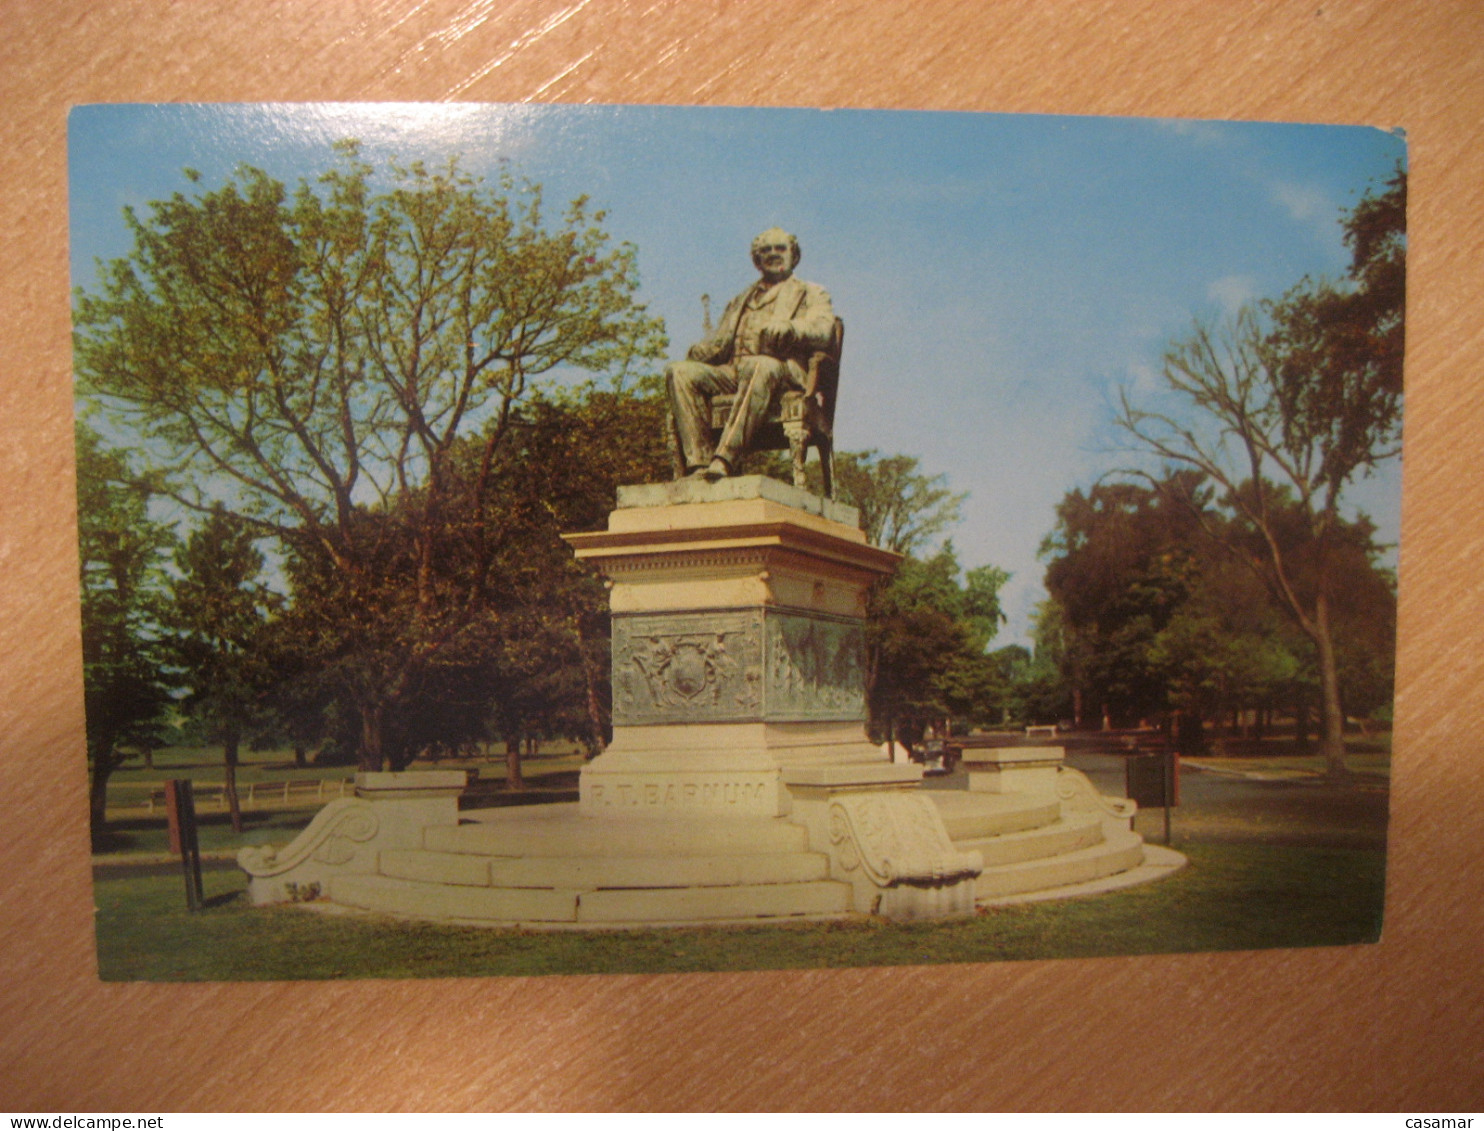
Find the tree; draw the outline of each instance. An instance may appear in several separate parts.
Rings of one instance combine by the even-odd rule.
[[[223,743],[224,794],[234,832],[242,833],[243,824],[236,784],[240,745],[252,726],[265,721],[264,699],[274,675],[263,644],[270,611],[278,602],[260,579],[266,561],[256,545],[257,532],[218,505],[175,553],[176,576],[167,617],[175,635],[173,647],[190,702],[209,740]]]
[[[959,715],[987,717],[1001,690],[985,651],[1004,619],[998,596],[1009,575],[994,565],[978,566],[963,574],[950,542],[935,554],[920,560],[912,555],[958,521],[965,494],[949,491],[945,475],[925,475],[916,456],[884,455],[871,451],[835,453],[834,480],[838,500],[859,510],[862,528],[869,542],[906,556],[896,575],[873,586],[867,613],[867,693],[872,733],[893,738],[900,722],[915,730],[924,720]],[[789,473],[782,458],[774,453],[756,453],[753,467],[786,481]],[[820,491],[821,480],[817,464],[807,467],[811,490]]]
[[[872,592],[867,621],[867,687],[872,733],[894,741],[905,726],[910,741],[925,721],[956,716],[986,716],[991,713],[990,699],[998,684],[986,649],[1003,620],[997,593],[1009,576],[995,567],[981,567],[963,576],[951,541],[928,559],[905,558],[893,577]]]
[[[652,388],[636,393],[587,386],[564,393],[538,393],[512,414],[505,441],[487,465],[481,434],[456,444],[449,459],[442,523],[435,536],[430,582],[439,590],[460,589],[477,594],[466,616],[398,697],[385,703],[379,726],[387,764],[401,769],[425,749],[503,738],[507,751],[507,782],[520,788],[522,744],[537,737],[576,736],[594,753],[602,747],[609,724],[607,601],[601,583],[574,561],[560,534],[606,524],[618,482],[650,480],[663,473],[662,406]],[[356,519],[366,543],[361,574],[349,579],[314,545],[297,547],[288,564],[292,602],[277,628],[285,669],[312,673],[327,699],[355,706],[416,646],[419,618],[414,588],[405,583],[417,555],[412,533],[422,502],[415,490],[383,510],[366,508]]]
[[[860,509],[863,530],[871,543],[900,554],[909,554],[959,521],[961,504],[967,496],[948,491],[945,475],[928,476],[920,471],[918,458],[903,455],[881,456],[872,450],[857,453],[843,452],[835,455],[835,482],[839,500]]]
[[[611,733],[609,620],[606,592],[591,571],[578,566],[560,537],[563,533],[604,529],[620,484],[652,482],[667,475],[670,461],[663,441],[665,408],[663,388],[657,379],[644,379],[633,390],[592,384],[534,399],[526,414],[518,460],[530,471],[521,481],[526,491],[538,491],[540,506],[531,511],[541,522],[529,541],[544,551],[523,557],[525,585],[518,588],[526,615],[538,614],[539,624],[531,627],[531,637],[545,631],[553,645],[537,678],[545,685],[546,728],[580,735],[591,756],[601,751]]]
[[[1134,483],[1106,482],[1069,492],[1057,507],[1057,525],[1041,546],[1041,555],[1049,560],[1044,581],[1052,601],[1038,627],[1038,636],[1054,629],[1056,657],[1073,697],[1072,712],[1076,725],[1082,725],[1086,708],[1094,705],[1103,717],[1130,721],[1163,713],[1168,706],[1164,674],[1152,661],[1150,646],[1189,596],[1198,573],[1195,514],[1209,496],[1193,473],[1185,472],[1178,483],[1172,480],[1149,489]],[[1185,505],[1172,501],[1173,490]]]
[[[1321,689],[1322,753],[1331,776],[1345,775],[1341,689],[1333,620],[1334,560],[1340,540],[1342,494],[1353,480],[1399,452],[1403,331],[1406,174],[1398,172],[1383,193],[1363,200],[1343,221],[1353,260],[1344,286],[1306,280],[1277,302],[1244,309],[1224,331],[1198,321],[1191,336],[1173,344],[1164,357],[1163,374],[1167,387],[1196,414],[1188,419],[1136,406],[1125,395],[1118,423],[1143,447],[1168,463],[1196,469],[1218,486],[1227,515],[1252,538],[1232,541],[1315,648]],[[1279,525],[1295,514],[1302,521],[1301,544],[1283,539]],[[1296,555],[1307,561],[1312,583],[1303,587],[1294,573]]]
[[[161,620],[165,597],[162,566],[174,539],[168,527],[149,518],[147,492],[140,489],[125,454],[107,447],[89,425],[79,422],[76,433],[82,636],[87,746],[90,769],[90,823],[95,842],[105,828],[108,779],[126,759],[128,743],[154,744],[158,722],[171,700],[164,675],[167,657]]]
[[[1063,674],[1064,668],[1075,672],[1068,649],[1076,646],[1077,638],[1066,626],[1062,611],[1054,599],[1049,597],[1038,604],[1032,619],[1033,651],[1018,645],[1011,645],[990,654],[1000,676],[1000,723],[1051,724],[1078,714],[1078,701],[1072,694],[1072,688],[1080,686],[1076,679]]]
[[[1037,616],[1037,659],[1052,657],[1074,695],[1073,717],[1082,720],[1081,700],[1122,722],[1163,716],[1187,750],[1203,745],[1202,724],[1234,717],[1251,707],[1267,712],[1278,699],[1297,705],[1311,694],[1311,666],[1289,619],[1245,560],[1264,551],[1258,534],[1219,512],[1213,495],[1194,471],[1182,470],[1150,485],[1110,481],[1070,492],[1058,507],[1058,525],[1043,545],[1049,600]],[[1389,664],[1386,624],[1395,622],[1390,575],[1374,566],[1376,549],[1368,522],[1339,522],[1329,565],[1337,591],[1345,594],[1343,615],[1336,609],[1337,638],[1349,641],[1339,664],[1343,683],[1376,689],[1375,673]],[[1305,543],[1301,518],[1291,504],[1274,521],[1273,532],[1286,551],[1297,590],[1306,594],[1313,583],[1313,561]]]
[[[474,557],[471,574],[455,578],[439,565],[453,493],[469,493],[463,519],[478,528],[473,543],[489,549],[495,462],[531,381],[561,368],[620,373],[663,352],[663,331],[638,302],[634,250],[610,245],[599,214],[578,199],[554,228],[546,223],[539,187],[520,189],[505,175],[493,189],[450,164],[436,171],[418,163],[390,170],[392,188],[373,193],[373,171],[346,142],[337,167],[292,192],[260,170],[244,167],[220,189],[153,203],[146,217],[125,211],[134,246],[130,256],[103,266],[97,292],[78,294],[75,308],[77,373],[83,393],[141,439],[156,462],[155,487],[186,507],[208,513],[216,503],[282,545],[315,596],[352,611],[396,599],[406,611],[402,631],[373,638],[354,678],[361,765],[378,770],[388,759],[385,719],[434,673],[442,652],[482,615],[490,578],[488,558]],[[473,479],[455,479],[455,451],[474,433],[480,437]]]

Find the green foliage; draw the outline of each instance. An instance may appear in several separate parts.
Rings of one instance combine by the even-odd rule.
[[[511,420],[497,445],[478,435],[455,447],[445,470],[439,524],[433,529],[425,568],[420,562],[419,521],[426,497],[411,491],[388,511],[362,510],[355,515],[361,570],[349,575],[312,542],[297,546],[289,564],[293,603],[282,624],[282,647],[290,663],[319,685],[325,700],[342,704],[340,715],[360,716],[379,702],[382,755],[399,768],[427,746],[452,748],[498,735],[509,740],[579,734],[591,746],[601,744],[609,713],[606,596],[597,580],[577,565],[559,535],[604,524],[619,482],[651,480],[663,473],[662,408],[656,399],[589,386],[558,395],[536,395]],[[437,600],[425,605],[408,579],[419,572]]]
[[[260,579],[266,562],[256,543],[256,531],[218,506],[174,553],[175,574],[167,616],[174,635],[172,645],[190,702],[208,723],[206,735],[209,741],[219,741],[223,730],[241,732],[257,709],[256,705],[271,676],[260,639],[278,599]]]
[[[135,247],[127,258],[102,266],[99,289],[76,298],[76,357],[80,389],[150,454],[152,488],[203,515],[217,508],[279,542],[296,598],[292,626],[264,638],[278,672],[303,675],[307,685],[281,705],[301,738],[326,732],[326,707],[337,703],[339,740],[354,742],[368,768],[405,762],[416,742],[409,703],[454,705],[462,729],[481,711],[470,665],[512,618],[495,596],[519,588],[496,580],[522,562],[528,573],[551,561],[552,540],[522,549],[562,509],[539,496],[551,477],[517,462],[532,382],[563,369],[607,373],[618,390],[665,347],[662,329],[638,302],[634,249],[610,244],[598,214],[576,200],[555,226],[546,221],[539,187],[480,183],[457,166],[390,168],[391,188],[379,192],[354,143],[344,143],[337,167],[291,191],[259,170],[244,168],[219,188],[151,204],[147,216],[125,213]]]
[[[1365,197],[1345,219],[1345,240],[1353,255],[1348,279],[1340,286],[1324,280],[1304,280],[1277,302],[1264,304],[1273,326],[1261,346],[1263,363],[1272,374],[1285,427],[1285,451],[1305,475],[1289,477],[1299,484],[1310,478],[1329,499],[1358,473],[1397,453],[1400,439],[1404,341],[1406,173],[1398,170],[1384,193]]]
[[[996,668],[984,651],[1004,619],[997,594],[1009,575],[996,567],[980,567],[963,574],[951,541],[928,559],[906,557],[891,580],[873,592],[868,619],[868,686],[872,731],[883,738],[897,726],[905,726],[910,739],[928,722],[951,717],[988,718],[1000,688]]]
[[[227,791],[234,829],[241,830],[242,822],[236,789],[236,768],[240,746],[245,736],[265,723],[263,698],[276,678],[263,645],[270,612],[279,602],[260,580],[266,560],[255,544],[257,535],[250,525],[217,506],[176,552],[169,621],[174,633],[172,644],[191,708],[206,740],[223,744]]]
[[[834,467],[837,498],[860,510],[862,527],[871,543],[901,554],[911,554],[959,521],[961,504],[967,495],[949,492],[944,475],[929,476],[920,471],[918,458],[903,455],[881,456],[874,451],[836,453]]]
[[[99,294],[78,294],[76,352],[80,386],[154,444],[167,471],[189,469],[207,481],[165,480],[183,500],[206,510],[223,477],[234,482],[241,509],[270,530],[316,536],[335,552],[341,524],[359,502],[437,478],[439,463],[469,427],[504,420],[531,380],[561,367],[622,372],[663,348],[661,329],[637,303],[633,248],[610,248],[600,218],[576,201],[555,232],[545,226],[540,190],[502,181],[495,192],[450,165],[442,170],[392,168],[395,188],[373,195],[370,169],[345,145],[340,166],[292,193],[260,171],[245,167],[221,189],[152,204],[148,218],[126,214],[136,246],[129,257],[104,266]]]
[[[1344,219],[1345,238],[1353,253],[1349,277],[1341,284],[1306,279],[1278,301],[1247,308],[1224,330],[1197,323],[1190,336],[1170,345],[1162,370],[1168,390],[1192,417],[1136,406],[1125,397],[1118,422],[1138,444],[1167,465],[1192,470],[1214,487],[1218,508],[1196,512],[1208,534],[1238,555],[1259,576],[1283,612],[1307,638],[1315,656],[1324,726],[1323,745],[1332,773],[1344,774],[1342,683],[1335,608],[1354,533],[1341,518],[1340,497],[1353,480],[1399,452],[1404,324],[1406,177],[1399,171],[1383,193],[1367,197]],[[1374,679],[1366,699],[1377,697]]]
[[[166,604],[165,559],[175,540],[168,527],[149,518],[147,493],[140,488],[125,453],[108,447],[91,428],[80,422],[76,430],[83,666],[88,754],[92,773],[91,810],[95,835],[101,829],[108,776],[124,761],[127,745],[156,745],[163,714],[170,700],[167,678],[169,654],[162,622]]]
[[[1171,493],[1127,483],[1103,483],[1086,492],[1072,490],[1057,507],[1058,524],[1041,548],[1049,560],[1045,582],[1054,605],[1046,611],[1056,619],[1040,626],[1046,634],[1054,630],[1058,660],[1070,685],[1082,694],[1091,708],[1108,709],[1124,721],[1153,715],[1167,707],[1167,684],[1153,648],[1156,639],[1191,593],[1196,573],[1196,522],[1189,508],[1171,502]],[[1179,485],[1185,498],[1193,498],[1198,486],[1189,475]]]
[[[1080,691],[1089,712],[1107,710],[1118,723],[1166,717],[1173,711],[1212,722],[1237,709],[1289,704],[1313,694],[1319,683],[1308,640],[1294,628],[1281,602],[1248,563],[1265,550],[1257,532],[1215,511],[1215,500],[1188,471],[1147,486],[1112,482],[1069,493],[1058,509],[1059,525],[1043,546],[1051,599],[1038,625],[1038,655],[1058,667],[1069,689]],[[1287,556],[1293,589],[1309,600],[1322,572],[1340,595],[1331,610],[1335,640],[1344,642],[1338,667],[1351,711],[1369,713],[1388,699],[1395,616],[1394,584],[1389,573],[1376,567],[1373,528],[1365,521],[1338,524],[1321,563],[1306,536],[1303,517],[1289,495],[1272,493],[1270,532]]]

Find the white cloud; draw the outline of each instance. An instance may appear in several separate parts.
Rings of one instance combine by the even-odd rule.
[[[1179,136],[1186,137],[1201,145],[1216,145],[1226,143],[1230,135],[1222,128],[1224,123],[1217,121],[1182,119],[1155,119],[1155,126]]]
[[[1129,392],[1136,396],[1147,396],[1156,392],[1163,388],[1158,372],[1153,365],[1143,362],[1131,362],[1128,366],[1128,371],[1131,381],[1128,387]]]
[[[1207,297],[1219,306],[1225,315],[1234,316],[1244,304],[1252,301],[1257,296],[1255,279],[1247,275],[1226,275],[1212,282],[1207,289]]]
[[[1327,224],[1334,222],[1338,213],[1338,207],[1323,190],[1313,185],[1303,185],[1279,181],[1270,185],[1273,198],[1284,207],[1295,221],[1304,222],[1317,220]]]

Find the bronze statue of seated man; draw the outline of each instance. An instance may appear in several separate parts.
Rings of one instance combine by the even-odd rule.
[[[752,449],[753,437],[785,389],[804,389],[809,356],[830,347],[836,323],[830,297],[823,288],[792,276],[801,254],[796,237],[774,227],[760,234],[752,243],[752,259],[762,278],[728,304],[713,335],[689,348],[687,359],[669,364],[665,372],[667,391],[686,473],[716,480],[733,474],[742,456]],[[726,425],[713,449],[711,398],[736,394]]]

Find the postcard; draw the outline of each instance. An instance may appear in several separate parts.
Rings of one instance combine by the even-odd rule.
[[[1384,901],[1399,532],[1407,165],[1400,131],[1354,126],[894,111],[483,104],[172,104],[75,107],[69,137],[81,606],[99,970],[103,980],[236,980],[702,971],[957,962],[1368,943],[1379,939]]]

